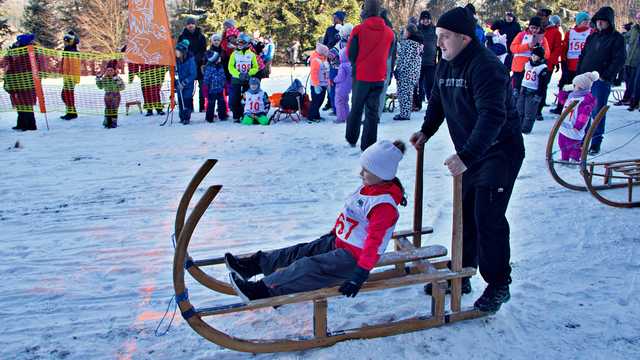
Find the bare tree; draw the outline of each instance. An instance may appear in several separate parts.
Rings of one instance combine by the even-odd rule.
[[[83,42],[83,48],[101,52],[119,52],[125,43],[128,23],[127,12],[127,8],[128,4],[126,0],[86,0],[83,9],[83,15],[78,19],[81,27],[85,35]]]

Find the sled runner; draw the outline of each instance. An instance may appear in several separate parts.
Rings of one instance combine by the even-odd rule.
[[[454,178],[453,194],[454,198],[451,259],[445,258],[448,249],[440,245],[421,246],[421,235],[432,232],[432,228],[422,228],[422,175],[423,151],[418,153],[414,217],[414,230],[394,232],[396,251],[383,254],[375,267],[394,265],[393,268],[379,269],[373,272],[360,291],[369,292],[420,284],[433,283],[433,288],[430,314],[397,321],[391,321],[375,325],[367,325],[353,329],[338,330],[330,329],[327,323],[327,305],[330,298],[343,295],[335,287],[256,300],[203,308],[194,307],[188,295],[184,276],[186,270],[198,281],[212,290],[231,295],[236,294],[228,283],[212,278],[202,271],[201,267],[225,263],[222,257],[202,260],[193,260],[188,255],[188,248],[193,233],[200,219],[222,188],[220,184],[209,187],[184,222],[188,205],[197,187],[217,161],[211,159],[206,161],[190,182],[179,204],[175,225],[177,242],[173,265],[173,279],[176,301],[185,320],[198,334],[219,345],[233,350],[256,353],[296,351],[332,345],[343,340],[381,337],[424,329],[482,316],[487,314],[471,308],[461,308],[461,278],[475,275],[475,268],[462,268],[462,222],[461,177]],[[313,336],[275,340],[241,339],[219,331],[206,322],[203,318],[283,305],[313,301]],[[448,279],[452,282],[451,299],[449,309],[445,309],[445,292]]]
[[[595,161],[595,159],[603,154],[597,155],[589,158],[589,149],[596,130],[610,106],[604,106],[593,120],[586,134],[579,150],[581,154],[579,162],[568,162],[557,159],[557,153],[554,149],[560,128],[564,120],[576,108],[577,102],[574,102],[564,111],[556,122],[549,135],[546,151],[546,157],[548,168],[554,180],[564,187],[578,191],[588,191],[597,199],[606,205],[629,208],[634,207],[640,207],[640,200],[634,200],[633,187],[640,185],[640,159],[605,161]],[[605,190],[620,189],[626,188],[626,201],[608,196]],[[609,133],[628,126],[625,125],[606,132]],[[598,179],[602,179],[602,183],[597,183]],[[623,145],[609,152],[614,151],[625,145]],[[559,167],[566,168],[561,171]]]

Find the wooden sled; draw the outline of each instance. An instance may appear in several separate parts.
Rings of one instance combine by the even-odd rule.
[[[588,191],[600,201],[608,205],[618,207],[640,207],[640,201],[633,201],[633,187],[640,184],[640,159],[636,159],[602,162],[588,161],[588,153],[593,136],[599,124],[609,109],[608,105],[604,106],[596,116],[585,136],[581,149],[581,159],[579,163],[571,163],[554,158],[554,146],[557,142],[557,137],[563,121],[578,104],[576,100],[563,112],[554,125],[549,135],[546,150],[546,159],[548,168],[554,180],[562,186],[575,191]],[[582,181],[578,183],[560,175],[557,168],[558,165],[573,167],[580,172]],[[617,189],[628,188],[626,203],[612,200],[603,195],[603,190]],[[603,178],[603,184],[595,184],[595,178]]]
[[[189,201],[198,185],[215,164],[216,160],[208,160],[195,175],[184,194],[179,206],[176,222],[177,242],[173,265],[173,280],[177,303],[184,319],[201,336],[221,346],[238,351],[255,353],[296,351],[332,345],[343,340],[382,337],[429,328],[486,315],[487,314],[471,308],[463,309],[461,305],[461,278],[475,275],[475,268],[462,268],[462,222],[461,177],[454,178],[453,194],[454,199],[451,260],[442,257],[448,253],[444,246],[421,246],[421,234],[430,232],[430,228],[421,229],[422,207],[422,173],[423,152],[418,152],[416,187],[416,203],[414,209],[414,230],[395,233],[396,251],[383,254],[375,267],[394,265],[394,268],[373,272],[360,291],[368,292],[419,284],[433,283],[431,315],[411,318],[352,329],[330,331],[327,322],[327,309],[328,299],[342,295],[336,287],[251,301],[247,303],[237,303],[205,308],[193,307],[185,285],[185,269],[193,275],[193,269],[203,273],[199,267],[224,263],[221,258],[195,261],[189,258],[187,250],[193,233],[200,219],[222,188],[220,184],[209,187],[184,223],[184,218]],[[314,302],[314,326],[313,337],[290,338],[277,340],[241,339],[219,331],[204,321],[205,317],[246,311],[308,301]],[[235,294],[229,284],[209,277],[213,282],[206,285],[201,278],[193,277],[215,291]],[[450,308],[445,311],[445,292],[448,280],[452,281]]]
[[[633,194],[634,187],[640,185],[640,159],[634,159],[610,161],[606,162],[587,162],[583,160],[587,158],[588,150],[596,130],[602,118],[599,116],[594,120],[585,137],[581,157],[580,172],[584,179],[586,185],[586,189],[599,201],[610,206],[624,208],[629,208],[640,207],[640,197],[635,201]],[[626,188],[627,192],[626,201],[615,200],[610,197],[602,190],[615,189]],[[596,183],[597,179],[602,179],[602,184],[598,185]]]

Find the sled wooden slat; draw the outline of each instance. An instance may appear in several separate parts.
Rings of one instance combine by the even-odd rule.
[[[389,252],[382,254],[377,264],[376,265],[377,267],[391,265],[398,263],[423,259],[439,257],[448,255],[446,247],[439,245],[432,245],[405,252]],[[192,261],[198,267],[216,265],[224,263],[224,257],[223,257],[209,259],[199,260]],[[237,256],[241,258],[250,256],[253,254],[245,254]]]
[[[415,234],[415,230],[400,230],[402,231],[397,231],[392,234],[392,238],[395,239],[402,237],[411,237]],[[428,226],[424,226],[419,234],[423,235],[425,234],[429,234],[433,233],[433,228]]]
[[[447,313],[445,316],[445,322],[448,323],[454,322],[471,319],[480,317],[488,315],[484,312],[483,312],[472,307],[467,308],[463,309],[459,312],[453,313]]]
[[[440,325],[443,322],[438,319],[428,316],[419,316],[383,324],[375,325],[369,325],[358,328],[346,330],[341,330],[329,333],[330,337],[335,337],[341,339],[338,341],[355,338],[370,338],[384,336],[409,332]],[[356,337],[353,335],[359,335]]]
[[[431,263],[428,259],[418,260],[413,262],[413,265],[417,267],[420,271],[428,273],[436,272],[437,270]],[[410,242],[405,238],[399,238],[397,244],[399,250],[404,252],[411,251],[415,249],[414,244]],[[446,247],[444,250],[446,251]]]
[[[321,337],[327,337],[327,303],[326,299],[321,299],[323,300],[318,300],[314,301],[314,335],[316,338]]]
[[[338,290],[339,287],[332,287],[306,292],[286,295],[251,301],[244,306],[232,307],[227,304],[221,307],[199,308],[196,312],[199,316],[204,317],[246,311],[295,303],[325,299],[339,296],[343,296]],[[472,276],[476,273],[476,268],[465,268],[457,273],[446,270],[442,270],[434,274],[428,274],[420,273],[413,275],[407,275],[402,277],[372,282],[368,282],[363,285],[359,293],[375,291],[431,282],[435,280],[446,280],[464,277]]]
[[[452,258],[451,265],[451,269],[455,272],[462,270],[462,256],[463,242],[462,237],[463,233],[462,224],[463,220],[462,215],[462,175],[454,177],[453,188],[453,213],[452,236],[451,254]],[[451,294],[451,310],[458,313],[461,309],[461,278],[452,279]]]
[[[422,246],[420,229],[422,229],[423,191],[423,180],[424,150],[424,146],[417,150],[416,171],[414,206],[413,233],[413,243],[414,247],[418,248]]]
[[[432,283],[432,292],[431,313],[433,317],[439,319],[443,319],[445,312],[445,294],[447,285],[447,281],[436,281]]]

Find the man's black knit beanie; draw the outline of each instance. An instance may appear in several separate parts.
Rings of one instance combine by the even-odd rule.
[[[444,28],[453,32],[469,36],[474,39],[475,35],[475,19],[469,10],[461,7],[456,7],[441,15],[437,22],[436,27]]]

